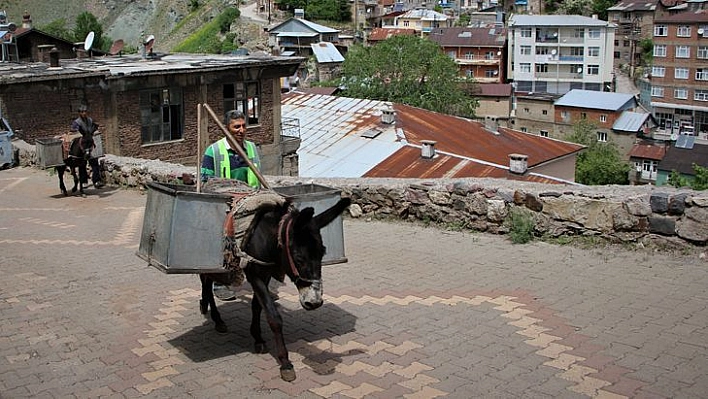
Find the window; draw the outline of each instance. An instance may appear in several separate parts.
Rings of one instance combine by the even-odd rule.
[[[548,64],[536,64],[535,69],[536,72],[539,73],[547,73],[548,71]]]
[[[600,122],[604,123],[607,122],[607,115],[605,114],[601,114],[600,117]]]
[[[708,59],[708,46],[699,46],[697,50],[697,58],[702,59]]]
[[[527,128],[525,127],[521,127],[521,132],[527,132]]]
[[[485,54],[485,59],[487,60],[491,60],[495,59],[495,53],[492,51],[487,51]]]
[[[550,54],[550,49],[547,47],[537,47],[536,50],[536,55],[546,55]]]
[[[141,122],[141,134],[142,144],[156,143],[182,139],[183,127],[182,92],[178,89],[163,88],[150,90],[141,91],[139,95],[139,99]]]
[[[594,47],[594,46],[592,47],[588,47],[588,56],[591,57],[597,57],[599,56],[600,48],[598,47]],[[582,55],[581,53],[580,55]]]
[[[456,53],[453,49],[453,51],[448,51],[447,54],[448,57],[454,60],[456,57]]]
[[[681,25],[677,27],[677,37],[690,37],[691,35],[691,27],[687,25]]]
[[[520,46],[520,55],[531,55],[531,46]]]
[[[588,37],[592,39],[599,39],[601,34],[601,33],[600,29],[596,28],[591,28],[589,29],[588,30]]]
[[[678,67],[676,68],[675,69],[675,79],[688,79],[689,75],[689,69],[687,68]]]
[[[666,51],[666,45],[654,45],[654,47],[653,56],[658,57],[666,57],[667,52]]]
[[[614,51],[614,59],[620,59],[621,57],[621,53],[618,51]]]
[[[548,113],[548,111],[544,109],[543,111],[542,109],[542,114],[545,115],[549,114]]]
[[[630,41],[628,40],[623,40],[623,47],[630,47]]]
[[[654,36],[664,36],[664,37],[668,35],[668,27],[665,25],[655,25],[654,28]]]
[[[652,73],[652,77],[664,77],[665,75],[665,67],[661,66],[654,66],[653,65],[651,75]]]
[[[526,113],[530,113],[530,109],[528,108],[524,108],[524,112]]]
[[[549,137],[549,132],[545,130],[540,130],[540,136],[543,137]]]
[[[531,64],[529,63],[520,63],[519,66],[519,72],[524,73],[530,73],[531,71]]]
[[[605,132],[597,131],[597,141],[600,142],[607,142],[608,138],[608,134]]]
[[[583,38],[584,36],[584,28],[575,28],[574,31],[573,37],[576,38]]]
[[[570,118],[570,116],[569,111],[561,111],[561,117],[563,121],[568,122]]]
[[[587,72],[585,72],[589,75],[599,75],[599,65],[588,65],[587,68]]]
[[[663,97],[664,95],[664,87],[652,86],[651,91],[651,96],[654,97]]]
[[[531,36],[531,29],[530,27],[528,28],[522,28],[520,31],[520,35],[521,37],[530,38]]]
[[[698,31],[702,32],[700,34],[699,32],[699,37],[708,37],[708,25],[699,25],[698,27]]]
[[[497,70],[493,69],[489,69],[485,70],[485,77],[489,78],[493,78],[498,74]]]
[[[708,101],[708,90],[695,90],[694,95],[694,100],[699,101]]]
[[[679,99],[687,99],[688,97],[688,90],[684,88],[676,88],[674,91],[674,98]]]
[[[255,81],[247,81],[245,82],[237,82],[233,84],[225,84],[223,87],[224,109],[227,110],[237,109],[243,112],[247,117],[247,123],[249,126],[258,124],[260,115],[260,92],[259,83]]]
[[[473,60],[474,58],[474,53],[469,51],[464,53],[464,58],[468,60]]]
[[[472,70],[466,70],[465,73],[466,73],[466,77],[471,78],[475,77],[474,76],[474,74]]]
[[[695,80],[699,80],[703,81],[708,80],[708,68],[698,68],[696,69]]]
[[[675,55],[676,58],[689,58],[690,56],[690,48],[691,47],[682,45],[680,46],[676,46]]]

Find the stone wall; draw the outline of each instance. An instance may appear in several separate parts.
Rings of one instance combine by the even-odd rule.
[[[708,242],[708,192],[650,186],[605,186],[549,185],[494,179],[440,179],[432,180],[410,179],[309,179],[280,176],[265,176],[272,187],[311,183],[340,189],[343,194],[352,198],[351,216],[358,217],[430,222],[450,227],[463,228],[504,235],[510,231],[509,215],[513,208],[523,210],[533,217],[535,225],[534,235],[550,237],[573,236],[595,236],[614,242],[645,243],[659,243],[677,248],[703,246]],[[193,179],[196,169],[177,164],[107,155],[103,161],[104,176],[108,184],[128,188],[144,189],[145,182],[180,183],[184,174]]]

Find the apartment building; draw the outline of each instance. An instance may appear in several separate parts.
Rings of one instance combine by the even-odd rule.
[[[429,36],[430,40],[435,42],[442,48],[443,52],[455,61],[459,69],[460,76],[473,78],[479,83],[504,83],[505,69],[504,56],[506,52],[506,28],[492,24],[486,27],[454,27],[433,29]]]
[[[625,65],[632,67],[640,65],[641,57],[641,50],[638,45],[641,40],[646,39],[651,39],[652,35],[655,11],[656,11],[659,0],[624,0],[607,9],[608,15],[608,21],[617,25],[617,29],[614,44],[614,51],[613,56],[615,69]]]
[[[616,25],[595,18],[573,15],[515,15],[509,19],[509,51],[511,55],[509,63],[509,78],[515,82],[517,92],[544,92],[558,94],[563,94],[573,89],[581,89],[597,91],[610,90],[612,86],[612,65]]]
[[[429,9],[421,8],[417,8],[406,12],[394,18],[394,28],[412,28],[419,34],[422,36],[427,36],[434,28],[451,27],[453,23],[453,19],[444,14]]]
[[[708,137],[708,13],[701,9],[655,18],[653,30],[653,40],[654,44],[653,63],[650,73],[646,75],[650,90],[641,93],[650,96],[650,105],[663,133],[670,134],[686,133],[704,138]]]

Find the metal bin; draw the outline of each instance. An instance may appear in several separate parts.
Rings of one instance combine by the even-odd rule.
[[[13,151],[11,142],[10,137],[12,134],[12,132],[6,131],[0,131],[0,170],[6,166],[12,166],[14,161],[13,156]]]
[[[105,156],[102,141],[102,136],[99,134],[95,134],[93,137],[95,147],[92,151],[92,154],[91,154],[93,158],[99,158]]]
[[[62,140],[58,138],[38,138],[36,141],[36,149],[38,164],[43,168],[47,168],[62,165],[64,164],[62,150]]]
[[[336,204],[341,197],[341,190],[315,184],[303,184],[299,185],[282,187],[274,187],[273,190],[285,197],[292,200],[296,208],[301,209],[308,207],[313,207],[316,215]],[[326,248],[326,252],[322,262],[325,265],[344,263],[348,261],[345,255],[344,249],[343,220],[341,214],[328,225],[324,227],[321,231],[323,242]]]

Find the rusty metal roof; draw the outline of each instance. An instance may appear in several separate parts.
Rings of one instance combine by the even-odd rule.
[[[377,101],[290,92],[282,96],[282,118],[299,118],[302,143],[298,152],[300,160],[300,175],[304,177],[359,177],[363,176],[396,177],[495,177],[559,183],[569,183],[563,180],[530,172],[522,176],[508,173],[509,154],[516,153],[527,154],[529,169],[571,155],[581,150],[583,146],[501,128],[498,133],[487,130],[478,122],[403,105]],[[435,140],[438,156],[432,160],[422,159],[420,146],[422,140]],[[395,124],[381,123],[382,110],[390,106],[395,112]]]
[[[374,28],[368,37],[367,40],[371,42],[376,41],[382,41],[394,36],[411,36],[415,35],[415,30],[411,28]]]
[[[648,143],[640,143],[633,146],[629,153],[630,158],[637,158],[657,160],[662,160],[666,153],[666,146],[662,144],[663,145],[659,145]]]
[[[444,47],[489,47],[500,48],[504,47],[506,40],[506,29],[502,27],[481,28],[477,27],[448,27],[435,29],[429,34],[429,39]]]

